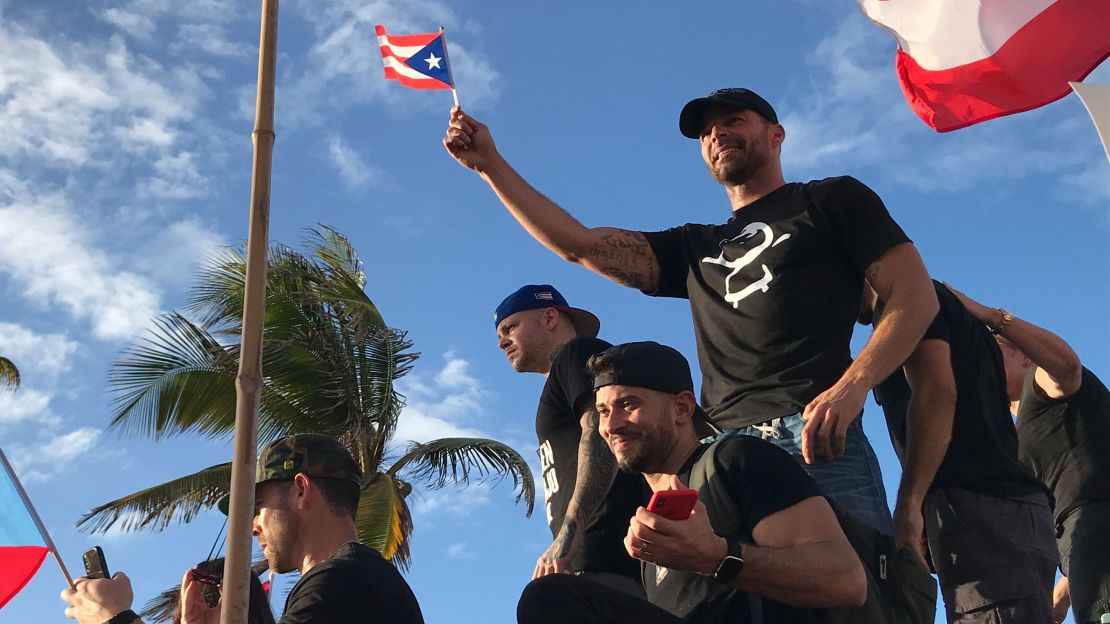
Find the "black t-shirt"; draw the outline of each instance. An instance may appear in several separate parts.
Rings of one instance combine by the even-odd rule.
[[[702,403],[713,421],[722,428],[737,428],[798,412],[813,398],[831,386],[851,363],[850,340],[857,315],[865,270],[889,248],[909,240],[873,191],[852,177],[842,177],[804,183],[788,183],[738,211],[723,225],[689,224],[661,232],[644,232],[661,268],[659,287],[645,294],[689,299],[703,378]]]
[[[576,483],[578,455],[582,432],[580,416],[594,398],[592,379],[586,372],[586,362],[589,357],[610,347],[610,343],[594,338],[576,338],[562,346],[553,357],[549,376],[541,394],[536,419],[536,425],[548,523],[553,537],[559,534]],[[625,551],[623,543],[630,521],[638,506],[646,504],[650,490],[642,476],[619,471],[607,496],[589,524],[584,528],[582,546],[571,563],[575,571],[610,572],[637,578],[639,570],[637,563]]]
[[[280,624],[423,624],[423,618],[417,601],[409,586],[395,567],[375,550],[357,542],[348,542],[339,548],[330,559],[310,569],[296,584],[287,598]]]
[[[710,522],[717,534],[750,543],[755,526],[766,517],[815,496],[821,496],[817,485],[796,460],[786,452],[770,443],[752,436],[734,435],[720,441],[714,455],[711,476],[699,490],[699,498],[706,505]],[[643,567],[643,580],[648,601],[687,621],[702,624],[742,624],[750,621],[750,606],[748,594],[700,574],[676,571],[645,563]],[[768,599],[761,599],[765,624],[803,624],[816,621],[816,611],[786,606]],[[711,445],[703,444],[677,473],[684,483],[688,483],[692,467]]]
[[[1074,395],[1060,399],[1049,399],[1036,384],[1032,373],[1025,379],[1017,420],[1017,430],[1022,458],[1054,493],[1056,522],[1060,523],[1081,504],[1094,501],[1110,501],[1110,449],[1106,446],[1110,438],[1110,390],[1089,370],[1084,367],[1081,386]]]
[[[1002,357],[999,347],[985,326],[973,317],[946,286],[933,281],[940,308],[921,340],[941,340],[949,345],[951,366],[957,394],[951,440],[930,489],[958,487],[997,497],[1019,496],[1045,490],[1029,468],[1019,460],[1017,435],[1009,409]],[[883,409],[893,445],[901,461],[905,462],[908,410],[911,392],[902,368],[874,389],[875,400]]]

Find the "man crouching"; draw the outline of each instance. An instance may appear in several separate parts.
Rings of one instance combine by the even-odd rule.
[[[555,622],[742,623],[761,617],[764,623],[817,621],[817,609],[861,605],[866,597],[866,578],[860,563],[817,485],[790,455],[766,441],[748,436],[732,436],[718,443],[711,467],[697,464],[710,445],[700,444],[693,425],[698,412],[689,365],[678,351],[652,341],[616,346],[592,357],[587,368],[593,376],[600,435],[607,442],[622,470],[642,473],[654,491],[684,487],[696,465],[700,472],[699,501],[688,520],[671,521],[640,507],[631,521],[624,545],[631,556],[640,560],[647,601],[617,594],[583,579],[555,574],[532,582],[525,590],[518,606],[518,621],[524,624]]]

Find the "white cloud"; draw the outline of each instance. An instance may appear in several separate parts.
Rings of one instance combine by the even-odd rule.
[[[458,542],[449,546],[446,551],[446,555],[451,558],[464,558],[469,556],[468,544],[464,542]]]
[[[194,153],[183,151],[172,155],[166,154],[157,159],[153,164],[154,175],[140,185],[138,189],[140,196],[158,199],[173,199],[182,200],[202,197],[207,194],[207,179],[199,172]]]
[[[229,37],[227,27],[221,23],[185,23],[179,27],[177,37],[178,41],[174,46],[175,50],[195,49],[216,57],[244,60],[257,56],[257,35],[251,44],[244,41],[232,41]]]
[[[0,354],[14,361],[24,377],[32,371],[55,375],[68,371],[72,368],[73,358],[79,347],[79,343],[68,339],[64,334],[38,334],[23,326],[0,321]],[[1,411],[0,418],[4,418]]]
[[[329,158],[338,171],[346,186],[351,190],[358,190],[379,179],[381,174],[378,170],[366,164],[362,157],[341,137],[333,135],[328,140],[327,145]]]
[[[33,199],[18,198],[10,203],[5,202],[3,182],[0,178],[0,241],[0,274],[6,274],[20,289],[22,297],[43,308],[61,306],[73,316],[91,322],[93,336],[107,341],[136,335],[159,312],[159,292],[149,279],[119,267],[89,239],[89,226],[80,222],[59,196]]]
[[[395,442],[414,441],[422,442],[445,437],[490,437],[472,425],[481,411],[481,400],[489,395],[480,382],[469,373],[469,363],[448,351],[444,356],[445,362],[443,368],[434,375],[429,383],[422,376],[414,372],[397,382],[399,391],[407,397],[407,405],[401,412],[394,438]]]
[[[32,421],[49,428],[59,423],[59,417],[50,408],[50,403],[53,398],[52,394],[27,387],[22,387],[16,391],[8,391],[0,392],[0,427]]]
[[[100,430],[86,427],[51,437],[31,445],[17,445],[12,447],[9,458],[24,484],[46,481],[72,468],[74,463],[97,445],[102,435]]]
[[[104,19],[126,33],[140,39],[149,39],[155,30],[155,24],[149,17],[136,13],[116,8],[112,8],[104,11],[103,16]]]

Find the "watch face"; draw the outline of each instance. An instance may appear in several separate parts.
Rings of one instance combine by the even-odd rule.
[[[727,555],[721,562],[717,570],[714,575],[714,580],[724,583],[732,583],[743,568],[744,562],[742,558],[731,555]]]

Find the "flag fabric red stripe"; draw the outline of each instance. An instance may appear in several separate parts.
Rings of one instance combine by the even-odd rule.
[[[403,85],[411,88],[428,90],[447,89],[451,89],[451,86],[437,80],[430,78],[414,78],[406,76],[387,66],[385,69],[385,78],[399,81]]]
[[[379,36],[386,36],[393,45],[402,46],[410,46],[423,47],[440,35],[437,33],[433,33],[410,35],[396,35],[388,34],[382,25],[375,26],[375,34]]]
[[[0,609],[25,586],[39,568],[47,555],[48,549],[44,546],[0,546],[0,571]]]
[[[912,110],[928,124],[942,133],[1005,115],[1026,111],[1055,101],[1069,92],[1068,82],[1079,81],[1110,56],[1110,3],[1105,0],[1009,0],[995,3],[969,2],[962,0],[856,0],[868,17],[891,33],[900,44],[896,56],[896,74]]]
[[[1071,92],[1067,81],[1080,81],[1110,56],[1110,2],[1083,0],[1059,0],[1019,30],[991,56],[962,66],[932,71],[924,69],[908,54],[901,50],[897,51],[896,68],[903,91],[912,109],[928,124],[941,132],[954,130],[1002,116],[1026,111],[1058,100]],[[1074,43],[1100,41],[1099,45],[1085,46]]]

